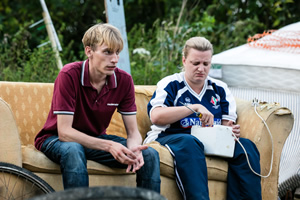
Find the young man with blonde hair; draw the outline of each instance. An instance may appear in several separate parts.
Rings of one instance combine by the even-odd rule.
[[[118,29],[111,25],[107,24],[97,24],[88,29],[84,35],[82,41],[85,49],[85,53],[88,59],[84,61],[70,63],[64,66],[60,72],[55,82],[52,103],[48,118],[43,128],[37,135],[35,139],[35,145],[37,149],[41,151],[49,158],[60,165],[63,178],[64,188],[87,187],[89,184],[87,168],[87,160],[92,160],[110,167],[117,168],[127,168],[127,172],[137,172],[137,186],[160,192],[160,180],[159,157],[157,152],[152,148],[142,145],[142,139],[137,127],[134,86],[132,78],[128,73],[116,67],[119,59],[119,54],[123,47],[123,42],[121,34]],[[116,108],[121,115],[128,135],[127,139],[113,135],[106,135],[106,129]]]

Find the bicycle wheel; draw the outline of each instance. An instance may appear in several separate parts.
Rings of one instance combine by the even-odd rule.
[[[39,177],[33,173],[23,168],[17,166],[13,164],[0,162],[0,199],[7,200],[24,200],[36,196],[49,193],[54,192],[53,188],[43,180]]]

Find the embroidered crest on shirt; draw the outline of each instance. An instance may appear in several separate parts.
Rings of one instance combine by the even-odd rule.
[[[188,104],[189,103],[191,102],[191,99],[188,97],[186,97],[185,100]]]
[[[219,105],[216,104],[219,102],[219,99],[218,99],[213,96],[212,95],[210,102],[211,103],[214,105],[212,107],[216,109],[218,109]]]

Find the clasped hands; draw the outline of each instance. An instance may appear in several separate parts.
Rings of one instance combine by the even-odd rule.
[[[148,146],[144,145],[139,145],[129,148],[128,148],[121,144],[116,142],[113,142],[113,145],[111,146],[109,151],[116,160],[121,163],[124,164],[128,165],[127,169],[126,170],[127,173],[130,172],[130,171],[135,173],[138,170],[144,165],[144,161],[142,151],[148,148]]]

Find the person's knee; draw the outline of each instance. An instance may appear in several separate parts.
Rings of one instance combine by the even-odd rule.
[[[151,147],[146,148],[148,149],[142,151],[144,159],[145,164],[147,162],[149,162],[155,163],[159,162],[159,155],[157,151]]]
[[[80,167],[86,166],[86,159],[84,150],[83,146],[78,143],[74,142],[63,142],[65,143],[61,146],[62,148],[61,164],[62,164],[66,165],[64,166],[69,168],[72,166],[73,166],[72,168],[77,166]]]
[[[250,139],[244,138],[239,138],[239,141],[244,145],[252,145],[250,146],[255,145]]]
[[[240,142],[246,150],[248,155],[251,154],[249,155],[254,155],[258,157],[259,159],[260,155],[260,154],[255,144],[255,143],[248,139],[244,138],[240,138],[239,140]],[[238,151],[244,152],[241,147],[240,144],[235,144],[239,146],[237,147],[241,149]]]
[[[204,151],[204,146],[202,142],[192,135],[188,134],[184,135],[181,139],[182,140],[181,142],[185,148],[187,148],[191,150],[200,149],[198,150]]]
[[[62,154],[69,155],[67,156],[77,155],[83,153],[84,153],[84,149],[82,145],[78,143],[74,142],[64,142],[61,146]]]
[[[139,183],[143,185],[144,184],[148,185],[150,182],[154,184],[153,186],[157,184],[155,183],[160,183],[160,164],[159,153],[154,149],[150,147],[147,148],[149,149],[143,150],[144,165],[137,173],[137,181],[139,186]]]

